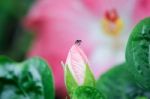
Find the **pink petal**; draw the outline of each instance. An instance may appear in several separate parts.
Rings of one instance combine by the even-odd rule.
[[[150,15],[150,0],[137,0],[135,7],[133,13],[134,11],[133,15],[133,19],[135,23],[135,24],[146,17],[149,17]]]

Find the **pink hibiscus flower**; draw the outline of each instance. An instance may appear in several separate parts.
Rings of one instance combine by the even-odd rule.
[[[120,62],[124,61],[124,51],[126,42],[131,29],[132,24],[132,20],[133,8],[135,8],[135,0],[78,0],[38,0],[33,6],[30,11],[25,20],[25,25],[29,28],[36,32],[36,38],[31,49],[28,54],[28,56],[33,56],[37,55],[42,57],[48,61],[52,68],[54,76],[56,88],[56,91],[59,93],[65,94],[65,88],[64,83],[63,70],[61,66],[60,61],[65,61],[67,53],[70,47],[74,42],[75,40],[80,39],[83,41],[83,48],[85,52],[90,60],[91,66],[96,76],[97,77],[113,65]]]
[[[135,24],[146,17],[150,17],[150,0],[137,0],[136,5],[134,9],[133,17]]]

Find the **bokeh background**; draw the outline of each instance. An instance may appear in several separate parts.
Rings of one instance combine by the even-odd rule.
[[[138,21],[146,17],[150,17],[150,0],[0,0],[0,54],[8,56],[17,61],[22,61],[29,57],[35,56],[39,56],[46,60],[52,69],[54,77],[55,82],[56,96],[57,99],[65,99],[66,95],[63,74],[63,69],[60,63],[62,61],[66,61],[67,54],[70,47],[74,44],[75,40],[82,40],[82,47],[89,59],[91,68],[96,78],[97,78],[104,72],[116,64],[122,63],[125,59],[124,54],[125,48],[127,41],[132,29]]]

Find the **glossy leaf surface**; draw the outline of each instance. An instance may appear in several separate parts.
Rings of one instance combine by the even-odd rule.
[[[127,71],[127,67],[125,63],[120,65],[119,65],[111,69],[105,73],[99,78],[97,82],[97,86],[96,88],[102,92],[103,92],[103,93],[107,99],[143,99],[143,97],[145,97],[144,99],[149,99],[150,97],[150,91],[145,90],[138,86],[132,75]]]
[[[136,79],[140,84],[142,86],[147,89],[150,89],[150,18],[145,18],[145,19],[139,22],[134,28],[129,38],[126,50],[126,58],[128,65],[128,70],[133,74]]]
[[[5,57],[0,57],[0,99],[54,99],[54,90],[52,74],[50,69],[49,69],[47,64],[42,59],[38,58],[32,58],[28,60],[21,63],[17,63]]]

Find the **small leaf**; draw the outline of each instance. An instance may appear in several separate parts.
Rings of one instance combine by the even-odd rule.
[[[65,81],[66,87],[69,93],[69,94],[73,94],[72,93],[78,86],[77,82],[76,81],[73,77],[69,69],[68,70],[68,66],[66,66],[65,71]]]
[[[84,84],[83,85],[85,86],[96,87],[96,81],[92,72],[87,63],[86,68],[85,75],[86,75],[84,80]]]

